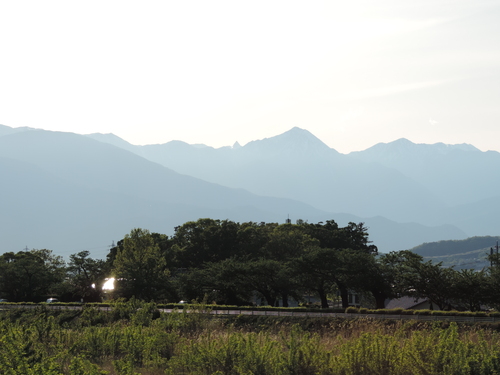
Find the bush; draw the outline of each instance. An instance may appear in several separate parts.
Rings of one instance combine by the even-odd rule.
[[[448,311],[436,310],[432,310],[431,313],[431,315],[436,316],[441,316],[456,315],[460,315],[460,312],[456,311]]]
[[[433,311],[434,310],[424,309],[422,310],[414,310],[414,315],[431,315]]]

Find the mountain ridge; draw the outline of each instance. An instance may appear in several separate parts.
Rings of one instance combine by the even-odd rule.
[[[484,152],[469,144],[448,145],[440,142],[431,145],[414,143],[403,137],[393,142],[377,144],[363,151],[341,154],[321,146],[322,151],[327,151],[319,157],[294,157],[287,154],[281,157],[287,164],[278,164],[274,158],[258,156],[253,158],[247,151],[245,163],[241,162],[231,148],[219,149],[207,149],[204,154],[196,155],[188,144],[184,144],[184,153],[176,158],[174,154],[161,155],[165,150],[158,150],[154,156],[146,145],[140,152],[143,156],[177,171],[229,186],[244,186],[255,193],[289,197],[304,201],[317,207],[321,206],[335,212],[351,212],[362,217],[381,215],[400,222],[413,221],[432,225],[451,224],[468,230],[470,235],[490,233],[496,229],[489,212],[500,208],[500,196],[496,188],[500,180],[494,173],[500,166],[500,153],[493,151]],[[322,205],[328,192],[320,189],[329,189],[333,196],[357,195],[359,200],[334,206]],[[283,140],[287,134],[309,137],[309,132],[299,128],[293,128],[283,134],[263,140],[251,141],[252,145],[275,138]],[[317,177],[321,170],[331,171],[345,187],[340,190],[332,177],[322,180]],[[308,188],[300,185],[300,178],[316,185],[318,190],[310,195]],[[258,161],[264,160],[275,167],[263,171]],[[253,175],[254,171],[262,175],[258,181],[241,175]],[[274,186],[270,183],[276,177],[282,178],[285,183]],[[474,207],[486,206],[487,202],[493,202],[490,209],[475,209]],[[338,163],[336,169],[332,169],[331,163]],[[402,190],[406,195],[397,200]],[[361,188],[365,184],[371,185],[369,189]],[[241,172],[241,166],[247,168],[246,172]],[[357,173],[348,174],[356,169]],[[389,183],[384,187],[384,180]],[[379,206],[372,203],[379,201]]]
[[[420,224],[400,224],[393,220],[358,216],[316,208],[300,201],[277,197],[256,195],[242,188],[231,188],[176,172],[131,151],[85,136],[72,133],[37,130],[27,130],[0,135],[0,171],[7,182],[0,190],[6,199],[1,203],[0,220],[4,225],[0,230],[1,244],[5,251],[18,251],[26,246],[50,248],[64,255],[93,247],[83,245],[92,240],[102,244],[118,240],[135,227],[143,227],[156,232],[171,234],[174,227],[188,221],[204,217],[238,221],[283,222],[288,215],[294,219],[303,219],[316,222],[332,219],[345,226],[349,221],[363,222],[374,230],[370,235],[382,252],[415,246],[421,238],[430,241],[445,238],[464,238],[466,233],[454,226],[428,226]],[[189,151],[194,150],[204,156],[213,153],[223,160],[233,151],[230,147],[219,150],[206,147],[194,147],[178,142]],[[296,161],[284,156],[290,170],[281,172],[295,174]],[[330,159],[319,163],[320,168],[329,167]],[[275,177],[277,170],[271,169],[265,173],[273,173],[268,177]],[[123,144],[113,136],[104,138]],[[103,248],[97,256],[104,256],[107,248]],[[252,166],[262,170],[262,164],[256,163]],[[143,145],[134,150],[144,150]]]
[[[358,160],[339,153],[322,142],[308,131],[296,127],[280,135],[251,142],[239,148],[206,148],[198,149],[179,141],[174,141],[159,145],[138,146],[134,151],[139,155],[181,173],[226,186],[237,188],[244,188],[258,195],[279,196],[306,202],[318,208],[333,212],[348,212],[364,217],[382,215],[397,221],[407,221],[413,219],[407,212],[420,211],[420,218],[435,207],[442,205],[435,196],[410,178],[395,169]],[[356,194],[357,198],[348,200],[338,198]],[[393,202],[406,209],[395,210]],[[317,186],[316,191],[311,195],[310,186]],[[420,197],[410,199],[410,195]],[[370,184],[371,188],[367,190],[366,185]],[[396,194],[395,189],[403,193]],[[387,184],[390,179],[393,183]]]

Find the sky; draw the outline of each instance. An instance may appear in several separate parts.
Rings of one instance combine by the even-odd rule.
[[[365,149],[377,143],[406,138],[416,143],[470,143],[482,150],[500,150],[500,0],[424,0],[236,1],[168,1],[89,0],[85,1],[0,1],[0,124],[15,127],[26,126],[50,130],[80,133],[112,133],[134,144],[154,144],[177,140],[219,147],[274,136],[296,126],[310,131],[329,146],[343,153]]]

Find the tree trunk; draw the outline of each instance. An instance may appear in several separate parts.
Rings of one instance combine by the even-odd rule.
[[[288,294],[286,293],[282,293],[282,307],[289,307],[288,298]]]
[[[321,307],[323,308],[327,308],[329,307],[328,304],[327,296],[323,288],[321,288],[317,290],[319,296],[321,301]]]
[[[375,298],[376,308],[377,309],[384,309],[385,307],[386,294],[382,292],[376,290],[372,290],[371,292],[374,298]]]
[[[342,302],[342,307],[345,308],[349,307],[348,295],[348,291],[346,287],[343,286],[339,286],[340,293]]]
[[[275,298],[269,293],[263,293],[261,292],[266,300],[267,304],[274,307],[276,304],[276,298]]]

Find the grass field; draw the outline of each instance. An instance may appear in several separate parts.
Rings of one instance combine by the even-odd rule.
[[[273,375],[342,374],[500,374],[500,338],[497,325],[469,325],[444,322],[428,322],[361,319],[344,319],[241,316],[216,318],[200,311],[188,314],[181,312],[165,314],[159,312],[155,305],[135,301],[131,303],[116,303],[108,313],[89,306],[82,310],[53,311],[42,307],[26,310],[20,309],[0,312],[0,374],[30,374],[50,375],[61,374],[246,374]]]

